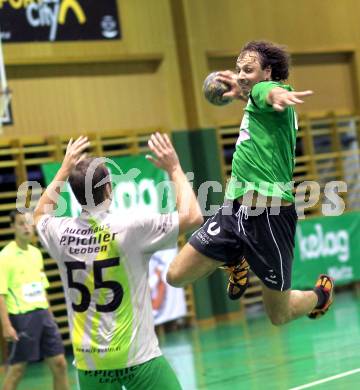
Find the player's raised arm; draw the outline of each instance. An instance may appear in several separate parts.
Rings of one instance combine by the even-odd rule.
[[[155,157],[149,155],[145,157],[159,168],[166,170],[168,172],[170,179],[174,184],[176,189],[176,206],[179,213],[179,232],[183,233],[196,227],[202,223],[203,219],[200,207],[198,203],[194,192],[187,178],[182,169],[176,152],[167,134],[154,133],[148,142],[149,146]]]
[[[242,91],[239,85],[237,76],[235,72],[228,70],[224,70],[226,71],[221,71],[217,72],[217,80],[220,81],[229,86],[229,91],[225,92],[223,95],[224,98],[238,99],[240,100],[247,101],[248,97]]]
[[[314,93],[311,90],[299,92],[293,91],[289,91],[283,88],[279,87],[274,87],[269,93],[267,99],[268,104],[272,105],[275,111],[283,112],[286,107],[304,103],[303,98],[310,96]]]
[[[90,144],[87,137],[81,136],[74,141],[71,139],[68,144],[62,165],[52,181],[40,198],[34,213],[34,221],[36,226],[42,215],[49,213],[53,210],[57,202],[60,191],[63,185],[69,176],[74,167],[82,160],[86,157],[85,150]]]

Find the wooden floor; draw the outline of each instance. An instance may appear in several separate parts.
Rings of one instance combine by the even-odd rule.
[[[313,388],[317,390],[350,389],[360,389],[360,299],[355,297],[351,292],[337,294],[333,308],[327,315],[318,321],[314,321],[304,318],[282,327],[275,327],[270,324],[261,310],[251,315],[247,320],[221,324],[214,328],[185,330],[170,334],[161,339],[161,346],[165,355],[173,366],[185,390],[205,389],[218,390],[236,389],[257,390],[281,390]],[[51,380],[47,367],[40,363],[30,366],[25,377],[18,390],[51,390]],[[72,389],[76,389],[74,368],[70,367],[69,371],[72,384]]]

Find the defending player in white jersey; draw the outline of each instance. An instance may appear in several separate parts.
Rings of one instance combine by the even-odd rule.
[[[86,158],[84,151],[90,144],[85,136],[69,142],[61,168],[40,199],[34,215],[36,225],[42,243],[58,263],[65,292],[75,359],[81,389],[117,389],[124,385],[127,389],[180,389],[180,385],[173,371],[161,354],[154,328],[148,279],[148,262],[154,251],[174,246],[178,235],[195,227],[202,223],[202,215],[194,193],[180,165],[178,157],[167,135],[156,133],[149,139],[149,145],[155,156],[147,158],[158,167],[167,171],[177,190],[176,207],[180,211],[166,214],[109,213],[112,192],[109,172],[104,164],[93,158]],[[76,197],[83,209],[79,218],[55,217],[52,212],[57,202],[61,185],[67,178]],[[91,202],[87,197],[90,188]]]

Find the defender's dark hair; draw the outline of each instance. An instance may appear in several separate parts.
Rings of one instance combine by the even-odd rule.
[[[24,214],[17,209],[13,210],[9,213],[10,220],[10,224],[14,224],[16,219],[16,215],[22,215]]]
[[[110,178],[109,172],[105,165],[101,161],[95,162],[96,158],[91,157],[83,160],[77,164],[71,173],[68,180],[74,194],[80,205],[85,206],[87,205],[86,192],[86,184],[91,185],[91,193],[95,207],[105,200],[105,185],[111,180],[105,180]],[[86,177],[90,178],[89,183],[86,183]],[[97,186],[101,181],[101,185]]]
[[[289,75],[290,59],[290,55],[286,52],[285,47],[277,45],[273,43],[265,41],[250,41],[243,47],[238,58],[242,58],[246,52],[257,52],[259,56],[262,69],[266,69],[269,65],[271,68],[271,74],[272,80],[277,81],[286,81]]]

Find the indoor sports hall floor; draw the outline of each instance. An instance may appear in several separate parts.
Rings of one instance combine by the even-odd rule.
[[[339,389],[343,390],[360,388],[360,299],[350,292],[337,294],[333,309],[325,317],[318,321],[313,321],[303,318],[280,328],[272,326],[261,311],[245,320],[222,323],[215,328],[184,330],[169,334],[160,340],[164,353],[174,367],[185,390],[205,389],[218,390],[255,390],[324,389],[328,390]],[[19,386],[19,390],[51,390],[51,379],[46,366],[40,363],[30,366],[25,378]],[[74,373],[74,369],[70,367],[70,377],[72,389],[76,390]]]

